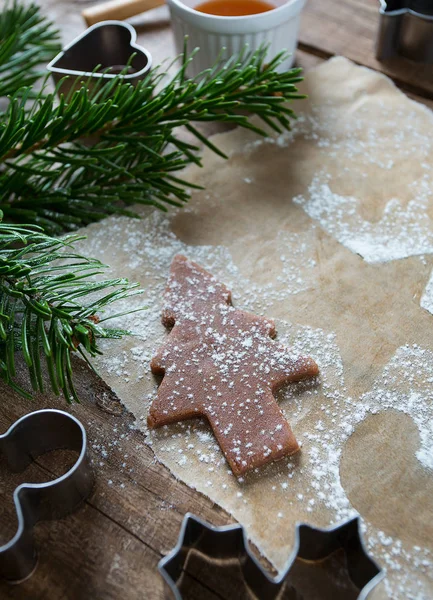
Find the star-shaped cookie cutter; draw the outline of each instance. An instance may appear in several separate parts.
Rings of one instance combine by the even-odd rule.
[[[380,22],[376,46],[376,56],[378,60],[386,60],[398,55],[417,61],[427,63],[433,63],[433,4],[431,0],[380,0]]]
[[[242,575],[245,583],[255,597],[261,600],[276,600],[294,563],[297,558],[308,561],[317,561],[325,559],[338,549],[343,549],[346,555],[348,572],[353,583],[360,590],[357,600],[365,600],[371,591],[384,577],[383,571],[368,554],[363,542],[360,531],[360,518],[356,517],[327,529],[321,529],[303,523],[296,526],[295,545],[284,573],[275,578],[269,575],[250,550],[245,529],[239,524],[220,527],[215,527],[188,512],[183,519],[177,543],[174,549],[158,563],[158,569],[164,580],[167,598],[182,600],[179,585],[190,551],[195,550],[203,554],[210,560],[239,558]],[[297,591],[293,589],[293,599],[298,598]]]
[[[7,543],[0,547],[0,577],[11,582],[19,582],[29,577],[36,567],[37,555],[33,539],[33,527],[39,521],[61,518],[75,510],[90,493],[93,487],[94,479],[87,451],[87,438],[85,429],[78,419],[63,411],[52,409],[45,409],[28,414],[17,420],[4,434],[0,435],[0,459],[5,461],[8,469],[13,472],[21,472],[40,455],[56,449],[66,449],[76,451],[79,455],[74,465],[63,475],[53,480],[42,483],[23,483],[14,490],[13,499],[16,511],[18,525],[16,533]]]

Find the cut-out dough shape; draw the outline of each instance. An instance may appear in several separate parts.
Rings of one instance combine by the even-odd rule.
[[[387,410],[380,414],[369,415],[366,420],[360,423],[346,443],[341,459],[340,470],[343,486],[353,507],[357,509],[367,521],[385,533],[414,545],[428,547],[433,537],[433,525],[430,518],[431,510],[430,499],[433,493],[433,480],[430,472],[421,465],[415,455],[420,441],[416,426],[409,416],[394,410]]]
[[[148,424],[151,428],[199,416],[207,418],[230,466],[236,475],[241,475],[252,469],[296,452],[299,446],[273,395],[281,385],[317,375],[318,367],[312,359],[296,355],[271,339],[275,334],[275,325],[271,320],[236,309],[230,304],[231,292],[206,270],[178,254],[173,260],[166,295],[162,321],[165,326],[173,328],[165,344],[158,350],[151,363],[152,373],[164,375],[158,394],[149,411]]]

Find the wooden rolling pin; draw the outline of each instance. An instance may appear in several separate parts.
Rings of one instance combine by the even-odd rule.
[[[141,13],[155,8],[165,4],[165,0],[112,0],[86,9],[81,13],[88,27],[96,23],[107,20],[123,20]]]

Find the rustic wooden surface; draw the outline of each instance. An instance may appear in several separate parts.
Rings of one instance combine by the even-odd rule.
[[[4,430],[19,417],[32,410],[47,407],[60,407],[78,416],[87,428],[96,477],[95,491],[77,513],[55,523],[41,523],[36,527],[35,535],[40,551],[38,568],[31,579],[17,586],[0,583],[0,598],[51,600],[122,599],[161,600],[164,596],[162,581],[156,569],[159,559],[175,544],[183,515],[189,510],[215,524],[227,524],[231,518],[206,498],[175,480],[165,468],[155,462],[152,452],[143,442],[142,435],[133,430],[133,418],[126,413],[111,390],[82,364],[77,364],[77,381],[82,405],[69,407],[61,400],[48,394],[33,401],[24,400],[1,383],[0,430]],[[433,108],[433,68],[395,59],[382,65],[374,57],[374,43],[378,22],[378,0],[309,0],[302,19],[297,63],[307,69],[336,54],[342,54],[358,63],[384,72],[415,99]],[[1,545],[12,536],[17,525],[11,497],[14,487],[22,481],[42,481],[63,473],[73,459],[69,453],[57,452],[40,459],[22,475],[12,477],[0,466],[0,503]],[[201,562],[184,577],[183,588],[189,600],[216,600],[248,597],[234,567],[221,578],[218,571],[210,574]],[[159,59],[170,53],[173,47],[169,22],[164,8],[138,22],[146,37],[147,46]],[[84,3],[71,0],[40,0],[47,12],[52,13],[64,31],[69,20],[77,21]]]

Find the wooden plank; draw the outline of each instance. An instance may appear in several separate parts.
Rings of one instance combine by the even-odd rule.
[[[308,0],[302,16],[300,34],[300,49],[324,59],[334,55],[343,55],[358,63],[380,71],[392,77],[400,87],[416,95],[433,99],[433,66],[413,62],[399,57],[383,62],[377,61],[375,57],[375,43],[379,20],[379,0]]]
[[[115,523],[109,520],[87,503],[79,512],[55,523],[41,523],[37,528],[37,539],[40,552],[37,570],[31,578],[17,586],[9,586],[3,583],[0,587],[1,598],[25,599],[38,598],[38,599],[85,598],[114,600],[120,598],[142,599],[144,590],[147,597],[157,600],[163,598],[161,582],[155,569],[159,556]]]

